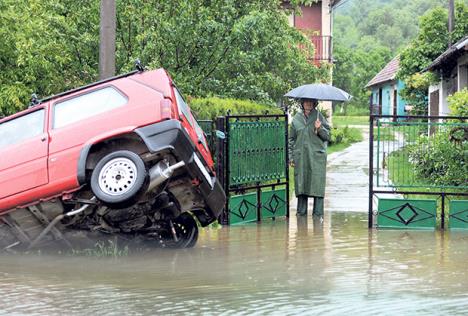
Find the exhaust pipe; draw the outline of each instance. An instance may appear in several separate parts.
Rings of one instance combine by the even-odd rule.
[[[180,161],[173,165],[169,165],[169,162],[166,160],[160,160],[156,165],[152,167],[149,171],[150,182],[148,187],[147,192],[151,191],[163,182],[170,178],[174,171],[181,167],[185,166],[185,161]]]

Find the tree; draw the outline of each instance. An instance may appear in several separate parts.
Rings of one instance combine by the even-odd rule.
[[[291,87],[309,82],[328,79],[328,67],[318,68],[309,62],[307,57],[313,55],[313,47],[304,35],[288,25],[287,18],[277,0],[204,1],[194,0],[159,1],[155,0],[126,0],[117,3],[116,73],[121,73],[132,69],[135,58],[140,58],[145,66],[166,68],[184,93],[194,96],[208,96],[212,95],[245,98],[272,103]],[[3,0],[0,4],[0,67],[0,115],[7,115],[24,108],[33,92],[42,97],[95,81],[98,75],[99,19],[99,0],[92,0],[84,7],[80,1],[64,0]]]
[[[46,96],[81,85],[94,80],[97,74],[99,19],[95,14],[97,7],[92,5],[84,7],[73,1],[62,1],[59,5],[56,1],[24,0],[5,0],[0,3],[0,51],[0,63],[2,71],[0,73],[0,115],[8,115],[25,108],[32,93],[37,93],[41,96]]]
[[[335,56],[336,60],[334,72],[334,85],[343,89],[354,96],[349,105],[360,107],[367,107],[369,94],[365,86],[372,78],[376,74],[375,69],[382,69],[392,57],[391,50],[373,41],[372,37],[364,37],[355,49],[351,50],[339,44],[335,47]]]
[[[334,84],[350,92],[354,97],[349,104],[356,106],[367,107],[369,92],[364,88],[368,81],[374,76],[417,35],[418,29],[417,21],[419,16],[428,10],[436,7],[446,5],[446,0],[363,0],[351,2],[345,6],[339,7],[334,21],[334,56],[336,60],[334,72]]]
[[[456,22],[453,34],[449,34],[447,26],[448,16],[447,9],[440,8],[436,8],[428,12],[421,18],[420,23],[418,36],[405,49],[401,54],[400,63],[400,69],[397,76],[405,81],[406,87],[402,92],[402,96],[415,106],[420,112],[427,110],[427,102],[426,100],[427,90],[430,84],[435,82],[434,76],[430,74],[419,75],[419,73],[425,69],[434,60],[447,49],[450,37],[453,43],[457,41],[468,34],[468,6],[460,2],[456,2]]]

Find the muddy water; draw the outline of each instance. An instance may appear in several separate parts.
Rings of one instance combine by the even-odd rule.
[[[346,315],[353,311],[362,315],[405,315],[428,314],[447,315],[466,314],[468,307],[468,232],[443,233],[430,231],[368,231],[365,213],[333,213],[326,217],[323,223],[310,219],[298,222],[295,217],[288,221],[281,220],[238,227],[204,230],[195,249],[174,251],[163,250],[117,258],[94,258],[75,256],[21,255],[0,256],[0,315],[122,315],[211,314],[240,315],[245,314],[308,315]]]

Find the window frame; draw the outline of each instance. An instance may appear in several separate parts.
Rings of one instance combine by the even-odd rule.
[[[108,112],[117,108],[123,107],[129,105],[129,97],[114,85],[105,85],[76,95],[70,96],[59,101],[54,102],[52,105],[51,125],[51,129],[55,130],[66,127],[70,125],[101,114]],[[95,113],[91,115],[76,121],[70,123],[70,122],[66,124],[56,128],[56,119],[57,115],[56,110],[57,106],[68,101],[82,97],[96,92],[102,90],[110,88],[116,92],[127,101],[122,105],[113,109],[98,113]]]
[[[177,106],[179,114],[184,116],[192,128],[194,127],[192,120],[194,120],[193,114],[192,114],[190,109],[187,103],[177,87],[174,84],[174,90]],[[183,107],[179,101],[179,96],[181,100],[182,100],[186,110],[189,113],[185,113],[185,110],[184,112]]]
[[[19,119],[24,118],[30,115],[40,112],[42,112],[42,126],[41,131],[36,134],[33,135],[19,140],[20,141],[16,140],[15,142],[4,145],[6,149],[6,147],[8,147],[18,145],[25,141],[30,140],[41,135],[45,133],[46,129],[47,115],[47,111],[46,107],[42,106],[42,107],[35,108],[32,110],[7,120],[0,123],[0,126]]]

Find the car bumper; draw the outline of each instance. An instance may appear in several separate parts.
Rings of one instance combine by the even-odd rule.
[[[143,140],[152,153],[162,152],[166,151],[171,153],[180,161],[184,161],[190,177],[200,179],[199,189],[207,206],[206,215],[199,211],[195,212],[201,224],[205,226],[216,220],[222,211],[225,205],[226,197],[225,193],[218,179],[210,175],[202,158],[196,154],[197,150],[180,122],[176,120],[167,120],[134,130]]]

